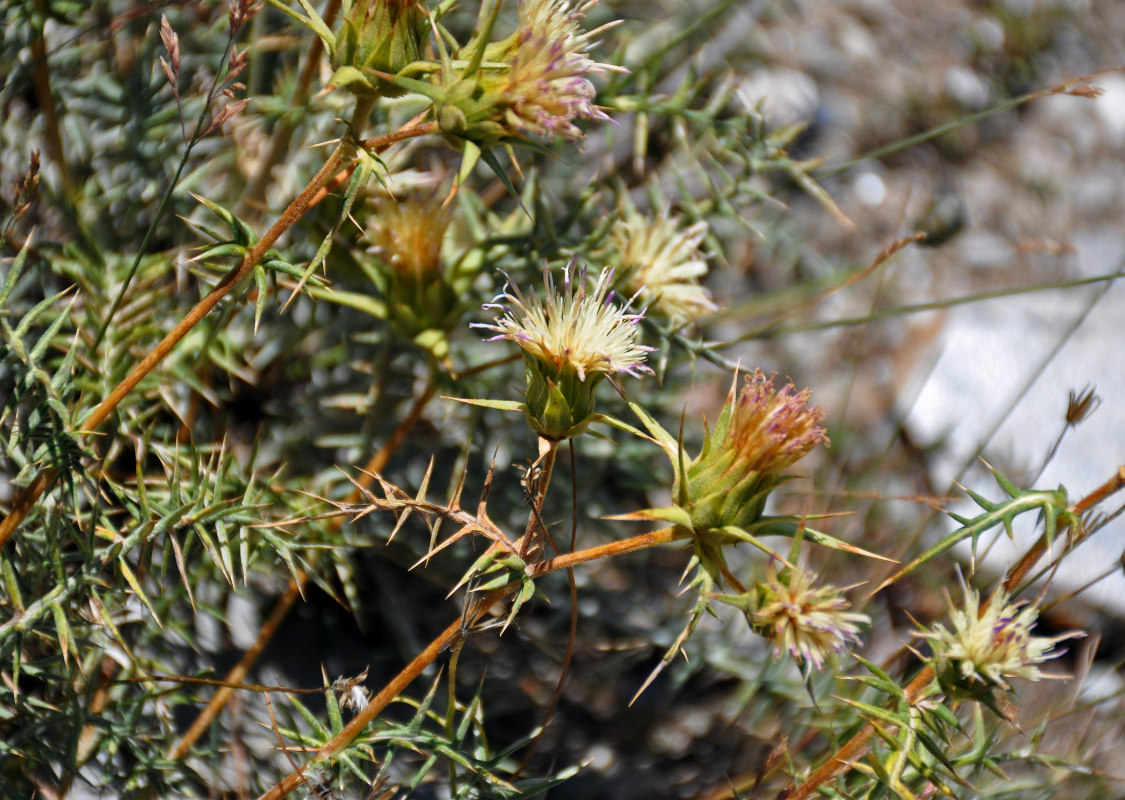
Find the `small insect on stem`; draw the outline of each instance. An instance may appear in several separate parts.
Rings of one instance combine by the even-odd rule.
[[[524,491],[523,502],[527,505],[533,505],[540,492],[543,476],[543,470],[540,464],[541,458],[534,461],[529,459],[526,467],[522,465],[515,465],[521,473],[520,484]]]

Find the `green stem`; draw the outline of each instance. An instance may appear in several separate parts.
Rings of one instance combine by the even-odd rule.
[[[1125,270],[1106,274],[1070,280],[1056,281],[984,292],[966,296],[877,310],[864,315],[812,323],[778,327],[768,326],[739,336],[723,343],[723,347],[750,340],[767,340],[800,333],[818,332],[837,328],[858,326],[895,317],[950,308],[956,306],[1043,291],[1056,290],[1112,281],[1125,277]],[[707,348],[700,346],[694,346],[702,356]],[[686,349],[692,343],[681,343]]]
[[[1075,78],[1004,101],[997,105],[939,125],[927,130],[872,150],[851,160],[814,171],[814,178],[818,181],[837,175],[865,161],[876,160],[940,137],[963,126],[1018,107],[1034,100],[1066,92],[1073,87],[1105,75],[1120,71],[1125,67],[1120,67]]]
[[[199,143],[220,83],[220,78],[224,73],[224,69],[216,71],[191,137],[187,142],[177,169],[161,200],[122,285],[104,319],[90,348],[95,353],[106,335],[109,325],[119,309],[130,285],[135,276],[169,204],[195,146]],[[227,64],[231,50],[235,44],[233,32],[227,40],[220,64]]]

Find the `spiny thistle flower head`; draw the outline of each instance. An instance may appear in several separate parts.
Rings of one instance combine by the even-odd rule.
[[[589,78],[616,68],[592,60],[587,54],[591,33],[581,31],[578,22],[593,2],[577,6],[570,0],[522,0],[519,5],[518,43],[512,56],[508,73],[504,77],[504,96],[508,99],[503,121],[515,133],[549,139],[556,135],[571,139],[578,139],[582,133],[572,122],[577,118],[608,121],[609,117],[591,101],[597,94]]]
[[[1059,641],[1083,634],[1070,633],[1055,637],[1039,637],[1030,635],[1039,615],[1036,606],[1010,602],[1009,596],[999,589],[982,611],[979,592],[965,586],[963,606],[955,608],[950,600],[951,630],[939,623],[920,635],[929,639],[936,661],[935,670],[940,676],[970,684],[981,683],[1011,690],[1006,678],[1022,678],[1035,682],[1044,677],[1038,665],[1063,653],[1052,649]]]
[[[757,369],[746,377],[740,391],[733,385],[718,423],[707,439],[701,453],[686,469],[686,476],[678,466],[674,493],[678,505],[687,512],[697,533],[727,527],[748,529],[761,517],[768,494],[778,485],[789,478],[785,471],[819,444],[828,444],[829,440],[821,424],[825,413],[817,406],[809,406],[810,390],[797,391],[792,382],[777,390],[774,385],[774,375],[766,376],[762,370]]]
[[[757,609],[749,618],[753,628],[772,642],[775,657],[784,649],[800,664],[808,668],[821,669],[829,652],[841,653],[849,642],[858,642],[859,626],[869,624],[871,619],[865,614],[848,611],[850,604],[837,587],[829,585],[816,586],[814,573],[798,567],[779,573],[772,562],[765,581],[757,582]]]
[[[664,317],[676,328],[695,321],[705,314],[718,310],[709,293],[699,282],[708,270],[704,255],[698,250],[708,231],[707,222],[701,221],[684,228],[679,217],[670,216],[667,207],[654,217],[644,217],[629,203],[611,229],[611,244],[624,275],[624,285],[631,292],[640,292],[640,297],[653,312]]]
[[[606,28],[584,32],[578,23],[596,0],[577,5],[571,0],[521,0],[518,7],[518,30],[506,40],[489,46],[486,52],[487,63],[473,75],[460,75],[444,104],[439,104],[438,121],[446,135],[476,142],[486,148],[505,140],[563,138],[577,141],[583,134],[574,122],[579,119],[610,120],[593,101],[597,93],[590,78],[623,68],[593,61],[588,54],[590,38]],[[506,65],[500,68],[491,66],[497,63]]]
[[[820,425],[825,413],[817,406],[807,407],[812,392],[808,388],[798,392],[792,382],[777,390],[774,386],[774,375],[767,377],[761,369],[747,375],[732,409],[726,446],[734,452],[741,469],[765,473],[776,473],[786,469],[806,455],[817,444],[829,442],[824,430]]]
[[[576,270],[576,261],[572,260],[563,270],[563,287],[557,288],[549,268],[544,269],[545,299],[533,294],[529,299],[513,283],[506,284],[503,291],[483,307],[504,312],[493,324],[477,324],[498,334],[489,341],[505,339],[515,342],[527,356],[542,363],[556,377],[568,368],[573,369],[582,382],[594,373],[639,375],[652,372],[644,363],[646,356],[653,349],[636,343],[636,328],[644,313],[629,313],[628,306],[615,305],[612,285],[614,270],[608,266],[601,271],[592,292],[588,290],[587,270]]]
[[[557,287],[549,269],[544,268],[545,296],[526,296],[512,282],[484,308],[501,311],[492,324],[478,323],[474,325],[497,333],[488,341],[509,340],[521,347],[527,367],[526,407],[529,420],[538,433],[553,439],[569,438],[586,426],[593,413],[593,389],[603,377],[620,373],[636,376],[653,371],[643,362],[652,348],[637,343],[637,326],[644,313],[630,313],[629,304],[617,305],[612,287],[614,271],[610,268],[603,269],[590,292],[585,268],[578,272],[575,260],[566,266],[562,288]]]

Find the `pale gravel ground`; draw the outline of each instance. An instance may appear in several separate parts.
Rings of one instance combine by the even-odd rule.
[[[850,232],[825,220],[821,209],[810,203],[793,203],[809,248],[864,264],[887,242],[908,233],[937,193],[955,194],[965,205],[966,228],[941,248],[908,248],[887,267],[880,307],[952,297],[1017,285],[1098,275],[1125,270],[1125,76],[1117,72],[1092,81],[1105,92],[1097,101],[1060,94],[951,134],[938,146],[924,145],[876,164],[862,165],[825,184],[857,228]],[[873,425],[892,412],[906,417],[907,428],[920,446],[942,444],[931,466],[935,487],[945,488],[1000,419],[1004,420],[984,451],[987,459],[1018,476],[1032,477],[1062,426],[1068,390],[1093,385],[1104,402],[1089,422],[1070,434],[1035,485],[1051,487],[1064,483],[1076,499],[1109,478],[1125,458],[1125,359],[1125,286],[1112,286],[1073,333],[1068,333],[1105,283],[1093,287],[1037,293],[908,317],[879,325],[878,357],[861,367],[847,409],[854,421]],[[1012,51],[1015,26],[1039,24],[1052,43],[1032,58],[1036,72],[1018,91],[1125,64],[1125,4],[1114,2],[887,3],[885,2],[793,3],[754,35],[772,64],[747,78],[753,92],[786,121],[805,118],[816,125],[808,153],[832,162],[1001,101],[1000,88],[986,69]],[[1058,587],[1074,588],[1118,560],[1125,545],[1125,520],[1102,530],[1056,578]],[[814,334],[786,346],[802,358],[803,373],[814,386],[810,362],[819,360],[829,382],[848,383],[831,373],[848,338]],[[1119,572],[1085,595],[1087,602],[1125,614],[1125,581]],[[872,293],[861,290],[834,304],[825,318],[863,313],[871,308]],[[1028,545],[1029,529],[984,562],[999,572]],[[979,469],[965,480],[992,497],[996,493]],[[1046,361],[1063,336],[1068,338],[1060,353]],[[925,109],[911,125],[906,109]],[[1034,380],[1009,413],[1018,392]]]

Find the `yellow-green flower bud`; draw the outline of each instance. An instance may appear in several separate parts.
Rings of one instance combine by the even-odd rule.
[[[373,245],[372,252],[379,260],[380,287],[386,300],[388,322],[399,335],[418,344],[442,359],[448,352],[447,333],[460,322],[462,310],[459,294],[451,284],[441,256],[442,242],[450,217],[438,204],[404,201],[382,204],[369,227],[367,238]]]
[[[537,434],[551,440],[557,441],[573,437],[581,433],[594,413],[594,389],[604,376],[602,373],[590,373],[584,380],[579,378],[577,371],[572,365],[564,365],[557,373],[542,362],[528,355],[525,350],[527,386],[525,394],[526,415],[530,425]]]
[[[427,19],[417,0],[357,0],[341,16],[341,28],[337,33],[332,63],[335,73],[329,84],[359,95],[393,97],[403,94],[404,90],[389,83],[376,73],[395,75],[408,65],[421,59],[428,28]]]

